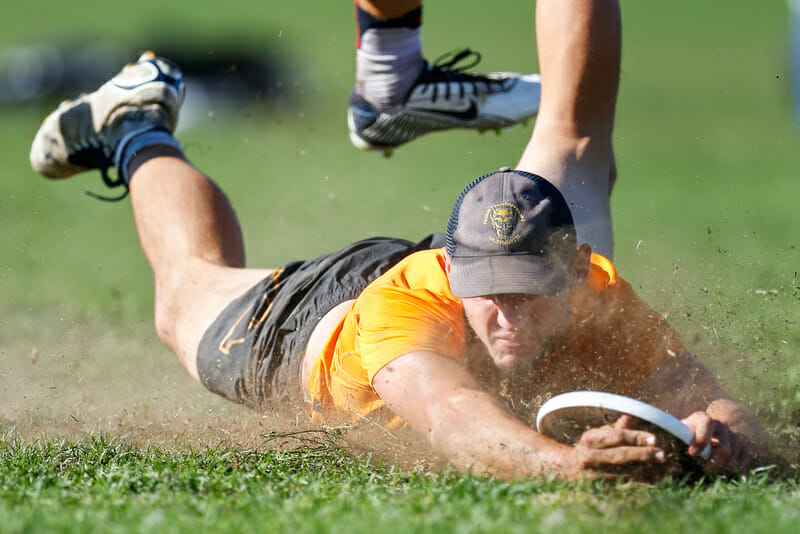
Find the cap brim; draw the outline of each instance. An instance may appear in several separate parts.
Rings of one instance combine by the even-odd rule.
[[[554,295],[566,289],[570,283],[571,267],[561,262],[548,261],[540,256],[530,255],[498,255],[496,256],[464,257],[451,257],[449,279],[451,291],[458,297],[464,298],[489,295],[506,294]]]

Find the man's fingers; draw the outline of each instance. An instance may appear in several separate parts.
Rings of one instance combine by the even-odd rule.
[[[637,422],[631,416],[623,415],[614,423],[585,431],[576,446],[581,466],[586,472],[603,479],[611,480],[621,478],[644,482],[653,482],[661,479],[667,474],[681,473],[680,465],[670,465],[666,454],[658,445],[656,436],[651,433],[631,428]]]
[[[663,451],[655,448],[643,447],[619,447],[607,449],[592,449],[580,448],[579,455],[584,475],[588,478],[612,481],[617,480],[623,480],[646,483],[654,483],[660,481],[666,476],[679,477],[683,471],[680,465],[669,461]]]
[[[709,444],[711,449],[711,455],[705,462],[701,462],[704,471],[714,475],[734,472],[747,467],[752,462],[747,442],[735,433],[725,424],[715,420],[704,412],[696,412],[683,420],[695,433],[694,440],[690,445],[688,451],[691,456],[698,457],[703,449]]]
[[[582,467],[592,469],[598,469],[614,465],[618,466],[622,466],[630,464],[636,464],[651,463],[660,464],[666,462],[666,456],[663,450],[653,447],[631,446],[614,447],[602,449],[596,448],[590,448],[579,446],[580,452],[580,459]]]
[[[682,421],[694,431],[694,438],[688,449],[689,456],[697,457],[705,449],[707,445],[711,444],[711,439],[718,423],[704,412],[695,412]]]
[[[612,427],[621,429],[626,428],[633,428],[634,418],[627,414],[622,414],[615,422],[611,424]]]
[[[615,422],[615,424],[589,430],[582,435],[579,443],[585,447],[601,449],[623,446],[656,447],[657,443],[656,437],[652,433],[621,427],[617,427]]]

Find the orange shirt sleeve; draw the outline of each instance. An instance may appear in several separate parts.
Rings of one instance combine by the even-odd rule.
[[[455,359],[459,359],[464,339],[464,328],[460,303],[439,294],[424,290],[411,290],[394,286],[384,286],[371,291],[359,302],[358,333],[354,347],[361,356],[361,361],[370,382],[380,369],[398,357],[411,352],[426,350]]]
[[[455,359],[459,359],[465,342],[465,330],[461,302],[450,292],[444,269],[443,257],[440,250],[431,250],[417,253],[405,259],[371,284],[363,291],[337,331],[338,335],[334,343],[329,343],[316,363],[309,385],[314,399],[329,407],[331,403],[337,408],[364,415],[384,405],[372,388],[372,381],[379,370],[398,357],[411,352],[423,350],[430,351]]]

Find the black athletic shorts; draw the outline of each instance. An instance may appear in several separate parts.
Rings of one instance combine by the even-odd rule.
[[[201,381],[210,390],[229,399],[259,410],[277,400],[298,401],[302,394],[300,375],[306,346],[313,329],[321,318],[340,302],[356,298],[367,285],[407,255],[417,251],[444,246],[444,234],[432,234],[416,244],[404,240],[389,238],[372,238],[349,245],[338,251],[312,260],[288,263],[274,272],[228,305],[204,334],[199,346],[197,365]]]

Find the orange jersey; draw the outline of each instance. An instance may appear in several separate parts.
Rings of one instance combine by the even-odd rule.
[[[333,409],[348,414],[354,419],[374,412],[385,406],[372,387],[372,380],[379,370],[399,356],[424,349],[459,361],[463,357],[468,337],[461,301],[449,290],[442,249],[433,249],[415,253],[402,260],[366,288],[337,327],[315,362],[309,381],[310,394],[317,414]],[[599,255],[593,254],[590,274],[586,286],[571,296],[571,323],[567,334],[556,342],[544,359],[541,370],[542,380],[533,398],[578,389],[593,389],[628,394],[653,370],[671,356],[685,350],[674,332],[661,317],[638,298],[630,286],[618,276],[611,262]]]

